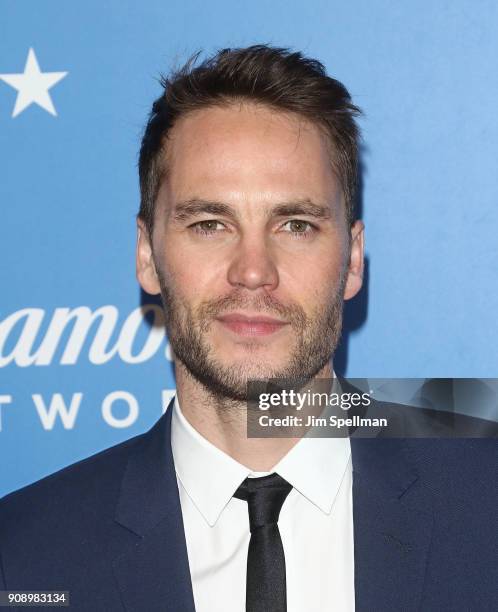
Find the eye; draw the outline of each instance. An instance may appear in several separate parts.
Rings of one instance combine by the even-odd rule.
[[[218,232],[226,227],[220,222],[216,220],[212,219],[210,220],[205,220],[197,222],[188,227],[192,228],[196,233],[203,234],[212,234]]]
[[[292,219],[283,224],[282,228],[288,227],[289,229],[284,231],[291,233],[299,237],[305,237],[308,235],[313,233],[317,228],[309,222],[307,221],[296,219]]]

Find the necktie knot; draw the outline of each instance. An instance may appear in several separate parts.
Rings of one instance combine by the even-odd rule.
[[[283,504],[292,487],[287,481],[277,474],[274,473],[267,476],[252,478],[246,478],[235,492],[234,497],[248,501],[249,520],[251,534],[256,529],[264,526],[277,524],[280,512]]]

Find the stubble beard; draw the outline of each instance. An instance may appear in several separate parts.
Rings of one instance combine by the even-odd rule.
[[[315,309],[312,315],[307,315],[300,305],[284,306],[267,294],[250,299],[246,292],[235,291],[225,297],[203,302],[194,309],[182,303],[168,286],[162,274],[158,274],[164,311],[167,335],[176,358],[181,362],[191,376],[205,387],[212,396],[221,400],[244,402],[248,400],[247,381],[258,379],[280,379],[308,381],[315,377],[331,359],[339,341],[342,329],[343,299],[346,275],[344,270],[329,302]],[[249,366],[245,363],[229,365],[220,362],[215,356],[212,349],[206,340],[206,335],[216,317],[237,310],[247,310],[276,315],[290,324],[295,333],[296,341],[287,363],[279,368],[263,362],[258,353],[258,341],[246,341],[248,352],[254,351],[254,359]]]

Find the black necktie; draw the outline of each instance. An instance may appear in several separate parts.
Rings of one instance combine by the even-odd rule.
[[[273,473],[267,476],[255,478],[246,478],[233,496],[248,501],[250,531],[251,533],[248,552],[246,594],[246,612],[286,612],[286,579],[284,551],[277,523],[281,508],[292,487],[289,483],[277,474]]]

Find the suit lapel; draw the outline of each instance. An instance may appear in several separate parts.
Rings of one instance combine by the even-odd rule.
[[[423,582],[432,530],[432,510],[430,497],[423,487],[409,458],[406,439],[356,438],[351,439],[353,470],[353,504],[355,560],[355,595],[357,611],[392,610],[402,610],[408,612],[420,609]]]
[[[125,609],[129,612],[138,612],[144,610],[151,612],[191,612],[195,611],[180,502],[171,448],[171,416],[173,407],[171,402],[166,412],[150,431],[144,435],[140,445],[130,457],[123,479],[115,516],[115,521],[137,536],[133,543],[113,561],[113,568]]]
[[[353,504],[355,560],[355,611],[394,610],[413,611],[419,609],[432,526],[432,510],[430,497],[419,481],[418,475],[410,459],[406,439],[356,438],[351,436],[353,471]],[[171,425],[172,403],[167,411],[144,437],[129,459],[123,479],[115,517],[115,521],[137,537],[113,562],[114,574],[120,591],[124,607],[128,611],[195,612],[182,515],[171,447]]]

